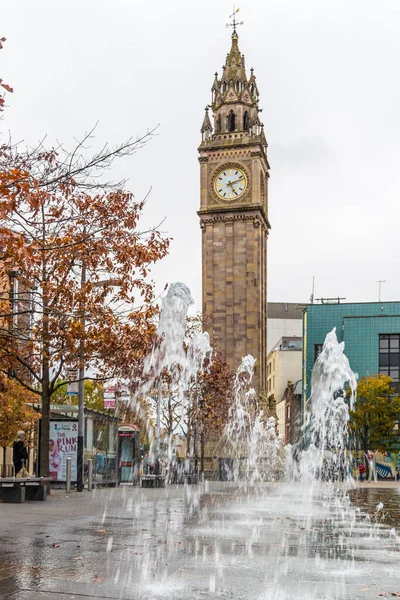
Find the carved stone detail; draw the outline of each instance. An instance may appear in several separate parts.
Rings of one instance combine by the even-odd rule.
[[[231,213],[226,213],[222,212],[217,214],[204,216],[202,214],[200,217],[200,226],[203,230],[207,225],[224,222],[225,223],[231,223],[239,221],[253,222],[254,227],[257,228],[264,225],[264,227],[267,231],[268,225],[264,224],[262,219],[260,219],[259,215],[245,212]]]

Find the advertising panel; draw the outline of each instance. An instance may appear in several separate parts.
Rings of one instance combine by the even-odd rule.
[[[50,476],[54,481],[61,482],[66,482],[66,459],[71,457],[71,481],[77,481],[77,458],[78,436],[78,425],[77,420],[62,420],[58,421],[50,421],[49,465]]]
[[[104,383],[103,390],[104,388],[104,408],[107,409],[113,409],[115,408],[116,398],[116,381],[111,381]]]
[[[119,390],[118,388],[119,396],[119,401],[122,403],[129,404],[130,400],[130,392],[129,385],[130,384],[125,381],[120,381],[119,384]]]
[[[77,369],[73,368],[68,368],[66,369],[67,373],[67,381],[68,379],[67,394],[69,396],[78,396],[78,381],[73,381],[78,379],[79,377],[79,373]]]

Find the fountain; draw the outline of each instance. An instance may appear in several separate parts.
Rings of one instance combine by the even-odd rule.
[[[230,480],[221,482],[204,481],[194,485],[169,484],[160,489],[144,489],[131,485],[50,499],[49,510],[0,507],[3,520],[0,541],[1,574],[0,597],[24,599],[74,597],[135,600],[371,600],[381,596],[400,596],[400,538],[396,532],[399,509],[398,487],[384,502],[376,484],[368,484],[369,497],[362,494],[366,488],[355,489],[349,468],[351,457],[346,451],[348,406],[352,401],[356,381],[344,352],[333,331],[327,337],[322,353],[315,366],[303,437],[308,442],[297,448],[284,447],[276,432],[274,420],[266,418],[259,409],[252,385],[255,358],[244,357],[235,381],[235,397],[223,438],[234,463]],[[167,368],[177,373],[177,397],[181,404],[181,415],[186,415],[189,399],[185,389],[211,352],[208,337],[200,333],[186,340],[184,323],[191,300],[190,290],[182,284],[171,285],[164,301],[159,330],[163,337],[146,364],[142,388],[142,394],[150,394],[159,375]],[[388,527],[385,523],[387,506],[391,510],[392,522]],[[350,503],[350,493],[362,507],[365,512]],[[152,453],[159,452],[154,434]],[[181,418],[176,423],[186,426]]]
[[[255,390],[251,386],[256,360],[249,355],[243,358],[235,376],[234,389],[234,400],[229,412],[228,421],[222,436],[222,442],[225,448],[225,453],[231,457],[233,467],[227,479],[235,482],[242,480],[251,484],[257,481],[275,481],[282,478],[287,470],[287,466],[290,455],[284,450],[281,438],[277,435],[275,419],[272,417],[265,419],[263,411],[259,409]]]
[[[140,398],[147,395],[156,385],[155,414],[151,415],[156,422],[155,431],[149,422],[149,437],[151,441],[150,456],[151,463],[157,464],[157,472],[161,454],[160,448],[161,426],[161,416],[164,402],[171,403],[171,388],[164,396],[161,383],[161,377],[165,373],[174,387],[173,397],[174,417],[170,419],[168,430],[168,448],[165,467],[168,472],[173,461],[172,446],[173,436],[179,432],[187,435],[188,427],[187,418],[191,405],[191,399],[188,393],[189,387],[195,384],[199,371],[203,370],[206,358],[211,361],[212,350],[207,332],[194,332],[189,340],[185,340],[187,312],[193,301],[189,288],[184,283],[174,283],[169,286],[168,292],[163,299],[158,331],[159,343],[154,347],[151,355],[145,363],[144,370],[144,382],[137,392],[135,398],[136,406],[140,405]],[[191,467],[189,460],[185,471],[190,475]]]
[[[307,403],[307,415],[303,433],[308,443],[301,448],[283,448],[282,440],[277,436],[273,417],[266,420],[257,408],[256,396],[251,384],[255,361],[251,356],[244,357],[235,379],[235,398],[224,433],[224,443],[229,446],[234,466],[228,482],[218,483],[205,482],[195,488],[185,488],[185,503],[180,512],[180,526],[185,532],[185,557],[176,570],[166,567],[160,577],[150,577],[149,568],[154,553],[149,549],[146,557],[137,566],[141,572],[141,598],[199,599],[204,598],[233,598],[237,600],[269,600],[370,598],[367,592],[379,590],[371,581],[369,563],[380,538],[385,540],[386,560],[399,548],[399,538],[392,532],[373,524],[356,508],[351,506],[347,492],[354,484],[351,473],[347,434],[348,406],[352,404],[356,386],[356,378],[344,353],[344,344],[338,344],[334,330],[327,335],[324,346],[313,370],[311,395]],[[178,558],[176,552],[166,540],[166,546],[158,549],[157,556],[169,564]],[[174,339],[172,356],[177,357],[181,342]],[[190,370],[186,361],[183,381],[187,383]],[[205,354],[199,351],[200,360],[194,360],[197,369]],[[183,327],[176,328],[182,338]],[[393,576],[393,568],[385,571]],[[173,326],[165,331],[175,331]]]

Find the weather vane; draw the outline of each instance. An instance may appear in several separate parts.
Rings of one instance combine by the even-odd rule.
[[[227,23],[226,26],[227,27],[233,27],[233,31],[236,32],[236,26],[242,25],[245,23],[242,21],[240,22],[236,21],[236,14],[239,12],[240,8],[237,8],[236,11],[234,6],[233,8],[233,12],[229,17],[229,19],[232,19],[232,22]]]

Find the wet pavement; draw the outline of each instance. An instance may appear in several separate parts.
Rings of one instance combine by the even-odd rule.
[[[128,600],[168,599],[179,600],[222,598],[237,600],[318,600],[370,599],[400,591],[400,484],[387,488],[365,486],[350,492],[352,506],[340,490],[332,495],[326,486],[317,489],[297,484],[266,485],[246,488],[227,483],[209,483],[196,486],[170,486],[164,489],[145,489],[125,487],[70,494],[59,493],[44,503],[0,504],[0,598],[11,600],[121,599]]]

